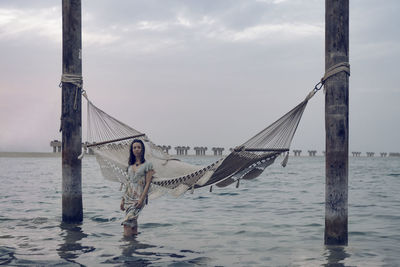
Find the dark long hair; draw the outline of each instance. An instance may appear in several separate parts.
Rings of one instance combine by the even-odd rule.
[[[141,155],[140,156],[140,160],[141,164],[145,162],[145,157],[144,159],[145,151],[145,147],[143,141],[139,139],[134,139],[131,144],[130,147],[129,158],[128,162],[129,166],[134,164],[136,162],[136,158],[132,151],[133,144],[136,143],[140,143],[142,147]]]

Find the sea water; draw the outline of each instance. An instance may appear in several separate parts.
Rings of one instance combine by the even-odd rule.
[[[139,235],[135,238],[123,238],[121,223],[124,214],[119,210],[121,195],[118,183],[106,180],[102,177],[95,157],[88,156],[83,159],[82,172],[84,218],[82,224],[64,224],[61,219],[61,159],[56,157],[42,158],[0,158],[0,264],[15,266],[37,265],[78,266],[303,266],[400,266],[400,158],[349,158],[349,246],[324,246],[325,161],[323,157],[291,157],[285,169],[277,162],[271,166],[257,179],[241,182],[238,189],[234,185],[224,188],[203,188],[177,198],[166,196],[150,201],[139,217]],[[188,157],[182,159],[195,164],[205,164],[218,159],[214,157]]]

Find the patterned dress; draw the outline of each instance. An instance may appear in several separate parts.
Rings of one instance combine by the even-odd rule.
[[[120,224],[125,225],[132,227],[137,227],[137,219],[140,212],[143,208],[146,203],[144,202],[140,208],[136,208],[135,205],[138,202],[146,184],[146,175],[148,172],[153,170],[153,166],[151,162],[146,161],[138,167],[137,171],[135,172],[132,165],[128,167],[128,174],[129,180],[124,186],[125,188],[123,197],[124,199],[125,216],[124,221]]]

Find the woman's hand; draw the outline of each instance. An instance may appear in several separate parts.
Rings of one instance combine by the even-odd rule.
[[[138,202],[135,203],[135,207],[137,208],[141,208],[143,204],[143,200],[141,199],[139,199]]]
[[[123,212],[125,210],[124,205],[124,199],[121,200],[120,208]]]

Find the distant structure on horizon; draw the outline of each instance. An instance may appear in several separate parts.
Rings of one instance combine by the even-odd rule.
[[[293,150],[294,156],[300,156],[302,151],[303,150]]]
[[[206,155],[206,150],[209,148],[205,147],[194,147],[196,157],[197,156],[202,156]]]
[[[224,148],[220,147],[213,147],[212,150],[214,152],[214,156],[221,156],[224,150]]]
[[[165,145],[161,146],[157,146],[165,152],[165,153],[169,154],[169,149],[170,151],[171,147],[169,144],[168,146]]]
[[[53,153],[61,153],[62,151],[62,142],[57,140],[54,140],[50,142],[50,145],[53,149]],[[90,143],[86,142],[84,143],[82,143],[82,149],[83,149],[85,154],[89,154],[92,155],[94,154],[92,149],[91,149],[86,146]]]
[[[50,142],[50,145],[53,149],[53,153],[58,153],[56,152],[60,153],[61,151],[62,144],[61,141],[55,140],[54,140]]]
[[[318,151],[315,150],[308,150],[309,156],[314,157],[316,156],[316,152]]]
[[[177,146],[173,148],[176,150],[176,155],[185,156],[189,155],[190,147],[188,146]],[[50,141],[51,148],[52,146],[53,153],[61,153],[62,149],[62,142],[58,140],[54,140]],[[207,156],[206,152],[208,148],[204,146],[197,146],[193,148],[194,152],[194,155],[199,156]],[[209,156],[222,156],[226,148],[220,147],[211,147],[212,154]],[[400,157],[400,152],[389,152],[391,153],[383,152],[379,152],[380,157]],[[85,154],[93,155],[93,149],[87,148],[88,142],[86,142],[81,144]],[[171,147],[170,145],[159,145],[158,147],[168,154]],[[317,156],[317,150],[308,150],[308,156],[313,157]],[[362,152],[356,151],[352,151],[351,154],[354,157],[360,157],[362,154]],[[301,156],[302,150],[296,149],[293,152],[294,156]],[[364,154],[368,157],[375,157],[376,152],[367,152]],[[227,151],[230,153],[235,149],[230,147]],[[322,151],[322,155],[325,156],[325,151]]]
[[[176,148],[175,146],[176,154],[179,155],[188,155],[188,153],[187,153],[190,148],[189,146],[177,146]],[[164,145],[163,147],[165,147]]]

